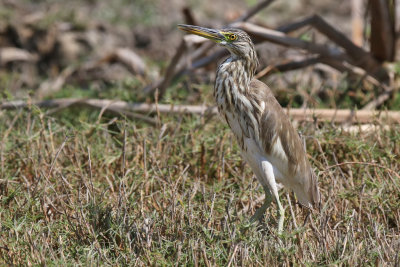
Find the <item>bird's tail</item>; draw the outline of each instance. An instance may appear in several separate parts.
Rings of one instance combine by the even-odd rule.
[[[311,200],[313,208],[319,211],[320,211],[321,205],[321,199],[318,185],[318,181],[316,176],[313,170],[311,170],[311,182],[309,191],[309,195],[311,198]]]
[[[308,175],[309,179],[305,179],[305,183],[299,184],[291,188],[294,190],[294,191],[299,202],[304,206],[311,209],[320,211],[321,202],[320,195],[317,178],[312,169],[310,167],[310,171]]]

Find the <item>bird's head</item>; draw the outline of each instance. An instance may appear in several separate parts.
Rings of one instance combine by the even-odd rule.
[[[180,24],[177,27],[181,30],[189,33],[198,35],[211,40],[226,48],[235,56],[243,58],[253,57],[255,52],[253,44],[248,34],[241,30],[232,28],[223,29],[219,30],[190,25]]]

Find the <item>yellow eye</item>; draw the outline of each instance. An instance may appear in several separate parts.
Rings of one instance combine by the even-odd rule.
[[[237,35],[235,34],[230,34],[228,37],[230,41],[233,41],[237,39]]]

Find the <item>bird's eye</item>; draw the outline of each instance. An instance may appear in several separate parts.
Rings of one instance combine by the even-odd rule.
[[[228,37],[230,41],[233,41],[237,39],[237,35],[235,34],[230,34]]]

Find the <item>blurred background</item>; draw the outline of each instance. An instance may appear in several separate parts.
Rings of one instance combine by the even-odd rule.
[[[65,97],[74,97],[118,99],[133,102],[153,102],[156,88],[160,91],[160,101],[166,103],[208,104],[213,106],[212,89],[216,66],[226,54],[215,54],[218,48],[209,44],[186,43],[186,50],[177,56],[176,69],[168,70],[169,63],[179,49],[184,34],[175,28],[178,23],[184,23],[219,28],[241,19],[264,1],[269,4],[255,10],[249,20],[252,24],[284,32],[286,37],[317,44],[333,51],[352,56],[354,51],[339,44],[310,24],[295,28],[285,28],[316,14],[334,28],[363,49],[377,63],[370,68],[367,63],[357,63],[357,59],[340,59],[335,62],[324,54],[290,45],[283,46],[267,39],[255,39],[260,63],[258,77],[271,86],[281,105],[294,107],[361,108],[385,107],[392,109],[400,109],[400,98],[396,92],[400,67],[396,55],[396,39],[398,4],[394,0],[388,1],[278,0],[272,1],[238,0],[229,1],[137,0],[38,1],[2,0],[0,12],[0,97],[7,100],[32,98],[36,100]],[[205,59],[209,60],[199,68],[193,66]],[[385,99],[379,103],[373,102],[383,94]],[[382,67],[378,75],[373,71]],[[201,45],[207,46],[202,50],[198,50]]]

